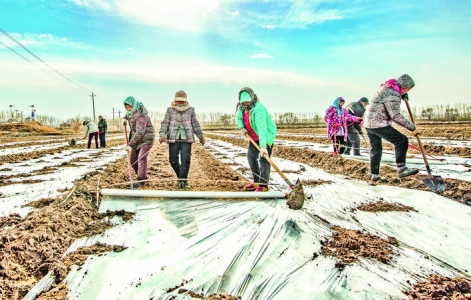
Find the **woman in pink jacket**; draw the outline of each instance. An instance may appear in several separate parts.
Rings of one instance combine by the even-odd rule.
[[[343,154],[345,150],[345,141],[348,134],[348,126],[354,122],[358,122],[362,120],[362,118],[353,116],[354,115],[349,114],[347,110],[343,108],[345,101],[342,97],[339,97],[334,100],[333,105],[328,108],[325,115],[324,119],[327,124],[327,130],[328,138],[333,141],[334,154]]]

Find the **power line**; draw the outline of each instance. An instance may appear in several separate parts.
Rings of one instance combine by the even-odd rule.
[[[1,28],[0,27],[0,32],[1,32],[29,53],[43,63],[54,71],[61,76],[73,84],[77,86],[82,89],[88,93],[88,90],[76,83],[71,80],[65,76],[61,73],[56,70],[33,53],[23,45]]]
[[[62,77],[68,81],[64,83],[70,84],[67,82],[69,82],[73,84],[75,89],[77,87],[88,94],[88,90],[80,85],[71,80],[55,69],[40,58],[28,49],[13,37],[1,28],[0,27],[0,32],[3,32],[2,33],[13,41],[22,48],[51,69]],[[61,79],[54,76],[31,61],[4,43],[0,41],[1,45],[2,44],[10,50],[29,62],[43,71],[54,78],[62,82]],[[100,98],[98,97],[97,97],[99,101],[108,106],[111,106]],[[93,109],[95,113],[94,103],[93,104]],[[93,91],[92,94],[93,96]]]
[[[60,79],[56,77],[52,74],[50,73],[46,70],[37,65],[33,62],[28,59],[1,41],[0,40],[0,44],[1,44],[16,54],[24,59],[29,62],[36,67],[40,69],[53,78],[57,80],[61,80]],[[69,83],[62,81],[61,82],[71,85]],[[74,88],[76,88],[75,86]]]

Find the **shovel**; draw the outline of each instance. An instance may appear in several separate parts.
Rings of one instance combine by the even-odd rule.
[[[131,168],[130,157],[131,159],[129,151],[127,151],[127,159],[128,171],[131,187],[132,188],[133,188],[132,175]],[[127,132],[127,125],[124,125],[124,129],[126,141],[126,145],[129,146],[129,140]]]
[[[440,176],[431,175],[431,171],[420,139],[419,135],[416,135],[416,137],[425,165],[428,176],[421,176],[422,181],[424,182],[426,186],[430,188],[433,192],[442,192],[446,190],[446,184]],[[407,98],[403,99],[406,104],[407,109],[412,123],[415,125],[414,121]]]
[[[278,173],[285,181],[289,186],[292,191],[288,196],[287,205],[292,209],[299,209],[303,206],[305,198],[306,198],[304,192],[302,185],[298,178],[295,184],[290,181],[276,165],[268,156],[269,155],[264,154],[263,156]],[[252,144],[261,152],[259,145],[246,133],[247,140],[248,138]]]

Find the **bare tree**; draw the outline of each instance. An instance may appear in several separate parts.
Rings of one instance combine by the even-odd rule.
[[[430,121],[431,119],[431,118],[434,114],[433,108],[428,108],[423,110],[422,109],[422,114],[421,114],[423,118],[427,117]]]

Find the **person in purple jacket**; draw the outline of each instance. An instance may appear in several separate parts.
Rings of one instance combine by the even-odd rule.
[[[129,136],[129,140],[128,151],[130,151],[130,162],[132,167],[137,175],[137,182],[134,187],[139,188],[143,186],[144,182],[147,178],[147,167],[148,155],[153,145],[155,137],[155,131],[149,116],[147,110],[141,102],[136,101],[134,97],[130,96],[125,99],[124,104],[125,108],[127,111],[123,121],[123,125],[126,126],[128,122],[131,129]]]
[[[187,190],[191,188],[188,184],[188,174],[190,169],[192,145],[195,141],[194,135],[196,135],[202,145],[204,145],[205,141],[204,135],[196,116],[194,108],[189,105],[185,91],[180,90],[175,93],[174,100],[168,108],[164,118],[161,123],[161,127],[159,133],[159,143],[168,143],[169,147],[169,161],[178,178],[176,184],[178,188]]]
[[[326,111],[324,119],[327,124],[327,130],[328,138],[333,141],[334,154],[343,154],[345,150],[345,141],[348,134],[348,126],[355,122],[359,122],[363,119],[360,117],[356,117],[348,113],[348,111],[344,108],[345,100],[341,97],[339,97],[334,100],[333,105],[329,107]]]

